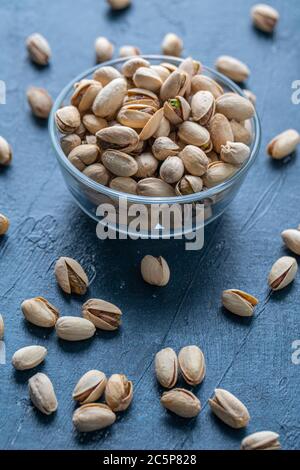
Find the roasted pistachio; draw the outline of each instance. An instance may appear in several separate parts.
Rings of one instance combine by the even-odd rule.
[[[28,37],[26,41],[27,50],[28,50],[31,60],[39,65],[47,65],[51,57],[51,50],[48,42],[45,37],[38,33],[34,33]]]
[[[229,289],[223,291],[222,296],[222,302],[224,307],[231,312],[239,316],[245,317],[249,317],[253,315],[255,306],[258,304],[258,300],[253,296],[243,291],[236,289]]]
[[[26,320],[33,324],[37,326],[49,328],[55,326],[56,323],[59,317],[59,311],[49,302],[45,298],[41,297],[36,297],[30,299],[24,300],[21,305],[22,311]]]
[[[190,79],[187,73],[179,70],[174,70],[176,71],[172,72],[162,85],[160,91],[160,97],[162,101],[166,101],[171,98],[175,98],[177,96],[184,96],[185,93],[190,83]]]
[[[162,164],[160,168],[160,176],[162,180],[170,184],[177,183],[182,177],[184,173],[184,166],[183,162],[181,158],[177,156],[169,156]]]
[[[49,415],[56,411],[58,406],[57,400],[54,389],[52,383],[47,375],[42,373],[37,373],[29,379],[28,384],[29,390],[29,394],[32,402],[35,406],[40,411],[44,414]]]
[[[232,119],[238,121],[244,121],[253,117],[255,113],[255,109],[252,103],[246,98],[236,93],[225,93],[216,100],[216,112],[224,115],[230,120]]]
[[[110,175],[106,168],[100,163],[95,163],[86,167],[83,171],[83,172],[86,176],[100,184],[105,185],[105,187],[108,183],[110,179]]]
[[[181,372],[184,379],[188,384],[194,386],[199,384],[203,381],[206,372],[206,368],[204,356],[202,351],[197,346],[193,345],[191,346],[187,346],[181,349],[178,356],[178,360]]]
[[[104,66],[99,68],[94,72],[93,76],[93,80],[100,82],[103,87],[105,86],[113,80],[117,78],[122,78],[122,76],[120,72],[115,68],[111,66]]]
[[[7,140],[0,136],[0,165],[8,166],[11,162],[12,158],[12,150],[10,145],[7,141]]]
[[[39,365],[45,358],[47,354],[47,349],[44,347],[36,345],[27,346],[20,349],[15,352],[12,358],[12,363],[16,370],[26,370],[31,369]]]
[[[201,404],[198,398],[191,392],[182,388],[175,388],[167,392],[164,392],[161,398],[161,404],[167,409],[171,411],[177,415],[181,417],[187,418],[191,418],[197,416],[201,409]]]
[[[210,77],[202,74],[197,74],[192,78],[191,85],[191,90],[193,94],[195,94],[199,91],[209,91],[214,97],[216,99],[221,96],[224,92],[224,91],[220,84],[218,83]]]
[[[139,67],[133,76],[133,81],[136,87],[145,89],[154,92],[159,90],[162,84],[162,81],[160,77],[157,72],[149,67]]]
[[[27,91],[27,99],[30,106],[33,114],[38,117],[43,119],[47,119],[50,113],[52,106],[53,102],[51,97],[45,89],[36,87],[30,87]]]
[[[249,413],[247,409],[243,403],[231,393],[223,389],[215,389],[215,394],[213,398],[209,400],[209,404],[214,414],[225,423],[229,426],[233,428],[238,429],[244,427],[249,423],[250,417]]]
[[[57,261],[55,265],[55,274],[57,282],[61,288],[64,292],[69,294],[74,293],[81,295],[85,294],[87,290],[89,283],[88,278],[85,272],[82,267],[75,259],[68,257],[60,257]]]
[[[104,128],[97,132],[96,135],[98,144],[102,151],[109,150],[118,150],[124,152],[130,152],[134,150],[138,145],[139,141],[139,136],[135,130],[127,126],[115,125],[115,126]]]
[[[281,448],[279,440],[279,436],[277,433],[270,431],[260,431],[247,436],[242,441],[241,445],[241,449],[249,451],[250,450],[277,450]]]
[[[114,51],[114,47],[112,43],[105,37],[98,37],[95,42],[95,46],[96,56],[98,62],[102,62],[110,60],[112,58]]]
[[[202,125],[207,125],[214,114],[216,108],[215,99],[211,92],[207,91],[197,91],[193,96],[191,103],[191,107],[193,119],[198,122]]]
[[[297,147],[300,142],[300,136],[298,132],[294,129],[290,129],[283,132],[272,139],[267,148],[268,153],[272,158],[277,159],[281,159],[289,155],[295,151]]]
[[[186,121],[179,125],[178,130],[178,137],[186,144],[190,144],[201,148],[202,150],[207,151],[211,150],[211,143],[210,134],[208,130],[204,127],[195,122],[190,121]]]
[[[90,110],[97,95],[102,88],[102,86],[100,82],[96,80],[81,80],[76,86],[75,90],[71,98],[71,104],[77,107],[80,113],[85,113]]]
[[[76,134],[68,134],[63,136],[62,137],[60,141],[60,142],[62,149],[66,156],[68,156],[73,149],[81,144],[81,140],[79,136]]]
[[[231,56],[223,55],[218,58],[215,65],[216,65],[217,70],[236,82],[242,82],[248,79],[250,72],[248,66],[239,60]]]
[[[162,44],[162,50],[163,54],[171,56],[180,56],[182,52],[183,46],[183,42],[181,38],[179,38],[176,34],[172,33],[168,33],[164,38]]]
[[[176,125],[188,120],[191,110],[191,108],[187,101],[182,96],[178,96],[170,99],[164,103],[164,114],[165,116],[171,124]]]
[[[139,135],[140,140],[146,140],[153,136],[154,134],[157,130],[163,117],[164,112],[162,107],[161,109],[157,110],[154,114],[147,122],[142,130]]]
[[[60,318],[57,322],[55,326],[56,332],[58,337],[64,340],[71,341],[79,341],[91,338],[95,334],[96,328],[92,322],[84,318],[75,317],[71,316],[65,316]]]
[[[128,380],[126,376],[122,374],[113,374],[108,380],[106,385],[105,392],[105,400],[109,407],[114,411],[122,411],[127,409],[131,403],[133,396],[133,386],[132,382]]]
[[[112,189],[122,192],[132,194],[136,194],[137,192],[137,183],[133,178],[129,177],[115,177],[110,181],[109,186]]]
[[[149,284],[159,286],[164,286],[168,284],[170,277],[170,272],[169,267],[166,261],[163,257],[154,257],[150,255],[146,255],[142,260],[141,265],[141,273],[144,280],[146,282]]]
[[[217,154],[220,154],[223,145],[226,145],[228,141],[231,142],[234,140],[232,129],[229,121],[223,114],[217,113],[212,118],[209,123],[209,128],[210,136],[213,148]]]
[[[298,269],[298,265],[296,259],[288,256],[285,256],[278,259],[273,265],[270,272],[268,280],[270,288],[275,291],[275,290],[279,290],[285,287],[293,281],[296,275]]]
[[[121,324],[121,320],[122,314],[121,310],[116,306],[106,301],[99,299],[90,299],[84,303],[82,309],[82,313],[83,317],[87,319],[93,323],[96,327],[103,330],[112,331],[118,329]]]
[[[251,10],[251,14],[252,20],[255,26],[260,30],[266,33],[272,33],[276,26],[279,19],[279,14],[277,10],[269,5],[265,4],[255,4]]]
[[[134,57],[132,58],[131,58],[123,64],[122,68],[122,72],[124,76],[128,78],[132,78],[135,74],[139,68],[150,68],[150,64],[147,60],[142,58],[143,57]]]
[[[179,156],[182,160],[184,166],[188,173],[195,176],[201,176],[206,173],[208,167],[209,161],[205,153],[199,148],[193,145],[188,145],[180,152]]]
[[[135,46],[127,45],[123,45],[125,46],[121,46],[119,50],[119,57],[124,57],[137,56],[141,54],[141,52],[139,48]]]
[[[225,181],[231,177],[237,171],[237,167],[225,162],[217,161],[209,164],[208,169],[203,178],[204,185],[208,188],[215,186]]]
[[[294,253],[298,255],[300,255],[300,228],[298,229],[290,229],[284,230],[281,234],[283,240],[286,246]]]
[[[109,126],[106,120],[95,115],[91,113],[92,114],[85,114],[83,117],[82,122],[84,126],[91,134],[95,134],[100,130]]]
[[[107,379],[104,373],[98,370],[89,370],[80,378],[73,391],[72,398],[82,404],[91,403],[97,401],[102,395],[106,387]]]
[[[168,347],[168,348],[163,349],[156,354],[155,359],[155,370],[157,379],[161,386],[169,389],[174,387],[177,381],[178,377],[178,361],[176,353],[173,349]]]
[[[114,412],[106,405],[101,403],[88,403],[76,409],[73,415],[73,423],[76,428],[79,432],[91,432],[99,430],[107,427],[112,425],[116,421],[116,416]]]
[[[82,171],[89,165],[95,163],[98,159],[100,154],[98,146],[94,144],[81,144],[73,149],[68,156],[68,160],[78,169]]]
[[[179,151],[180,151],[179,146],[170,139],[170,138],[162,136],[163,137],[158,137],[154,142],[152,146],[152,151],[154,155],[157,160],[164,160],[168,157],[171,156],[178,155]]]
[[[153,176],[155,174],[158,167],[158,160],[153,156],[151,152],[143,152],[142,154],[138,155],[135,159],[136,163],[137,161],[138,168],[137,172],[135,174],[136,177],[141,178],[145,178]]]
[[[0,236],[5,234],[8,230],[10,223],[8,218],[4,215],[0,213]]]
[[[234,120],[230,120],[230,126],[232,131],[233,137],[235,142],[240,142],[250,146],[252,139],[252,137],[251,130],[247,129],[244,123],[241,123]]]

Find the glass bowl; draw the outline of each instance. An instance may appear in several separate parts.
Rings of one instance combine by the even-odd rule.
[[[164,238],[177,237],[199,229],[220,217],[236,195],[245,177],[256,158],[260,147],[261,133],[260,122],[256,113],[251,120],[252,134],[251,152],[249,158],[239,170],[230,178],[224,182],[209,189],[189,195],[172,197],[147,197],[122,193],[100,184],[90,179],[71,164],[61,148],[60,143],[61,135],[55,126],[55,113],[61,107],[70,103],[70,98],[74,90],[74,84],[83,79],[90,79],[97,68],[111,65],[119,70],[128,57],[109,61],[93,67],[74,78],[61,92],[54,103],[49,120],[49,130],[59,166],[68,189],[78,205],[85,213],[97,222],[107,226],[111,230],[134,236],[137,232],[133,233],[129,223],[133,218],[127,218],[126,222],[107,218],[107,212],[97,210],[100,205],[110,204],[118,215],[121,201],[126,203],[129,207],[134,204],[142,204],[150,213],[150,208],[160,205],[169,206],[176,204],[179,208],[185,206],[191,206],[191,221],[187,226],[172,224],[169,231],[165,232],[160,225],[153,227],[149,222],[149,226],[139,231],[140,236],[146,238]],[[227,91],[232,91],[244,96],[242,89],[225,76],[203,65],[203,73],[214,79]],[[140,56],[146,59],[153,65],[166,61],[178,66],[184,59],[157,55],[144,55]],[[201,204],[204,208],[204,219],[200,220],[196,216],[195,208]]]

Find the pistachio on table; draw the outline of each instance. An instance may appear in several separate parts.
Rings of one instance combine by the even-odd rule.
[[[15,352],[12,358],[12,363],[16,370],[26,370],[31,369],[35,367],[41,363],[45,358],[47,354],[47,350],[44,346],[33,345],[31,346],[27,346],[20,349]]]
[[[128,380],[126,376],[122,374],[113,374],[108,380],[106,385],[105,392],[105,400],[109,407],[114,411],[122,411],[127,409],[131,403],[133,396],[133,386],[132,382]]]
[[[215,393],[213,398],[209,400],[209,404],[214,414],[225,423],[229,426],[233,428],[238,429],[244,427],[249,423],[250,417],[248,410],[242,402],[232,394],[226,390],[222,389],[215,389]]]
[[[164,38],[162,44],[162,50],[163,54],[173,56],[180,56],[182,52],[183,46],[183,44],[182,39],[175,34],[173,33],[168,33]]]
[[[206,372],[206,368],[204,356],[202,352],[199,347],[193,345],[184,347],[179,351],[178,360],[181,372],[184,379],[188,384],[194,386],[199,384],[203,381]]]
[[[257,28],[262,31],[266,33],[272,33],[277,25],[279,18],[279,14],[277,10],[269,5],[265,4],[257,4],[252,7],[251,12],[252,21]]]
[[[109,60],[112,58],[114,51],[114,47],[112,43],[105,37],[98,37],[95,42],[95,46],[96,56],[98,62],[104,62]]]
[[[10,165],[12,158],[12,150],[10,144],[4,138],[0,136],[0,165],[2,165],[6,166]]]
[[[115,414],[107,405],[100,403],[88,403],[76,409],[73,415],[73,423],[76,428],[79,432],[91,432],[103,429],[111,425],[115,422],[116,418]]]
[[[223,291],[222,296],[222,303],[225,308],[231,312],[239,316],[245,317],[249,317],[253,315],[255,306],[258,304],[258,300],[253,296],[243,291],[236,289],[229,289]]]
[[[279,436],[277,433],[270,431],[260,431],[247,436],[242,440],[241,446],[241,450],[277,450],[281,448],[279,440]]]
[[[201,409],[201,404],[198,398],[191,392],[182,388],[175,388],[167,392],[164,392],[161,398],[161,404],[167,409],[171,411],[177,415],[181,417],[187,418],[191,418],[197,416]]]
[[[71,341],[79,341],[91,338],[95,334],[96,328],[94,324],[90,321],[84,318],[75,317],[71,316],[65,316],[58,319],[55,325],[56,332],[58,337],[64,340]]]
[[[4,328],[5,330],[3,317],[0,313],[0,340],[2,340],[4,336]]]
[[[81,295],[85,294],[87,290],[89,283],[88,278],[85,272],[82,267],[75,259],[68,257],[60,257],[57,261],[55,265],[55,274],[57,282],[63,291],[68,294],[75,293]]]
[[[168,284],[170,277],[170,272],[169,267],[165,259],[161,256],[157,258],[150,255],[146,255],[142,260],[141,265],[141,273],[144,281],[152,285],[159,286],[164,286]]]
[[[33,114],[38,117],[43,119],[47,119],[50,113],[52,106],[53,102],[51,97],[45,89],[36,87],[30,87],[27,91],[27,98]]]
[[[51,49],[49,44],[45,37],[38,33],[34,33],[27,38],[26,43],[27,49],[30,56],[31,60],[39,65],[47,65],[51,57]]]
[[[37,326],[50,328],[54,327],[59,317],[59,311],[49,302],[45,298],[41,297],[36,297],[30,299],[24,300],[21,305],[22,312],[27,321]]]
[[[285,131],[273,138],[267,147],[267,151],[270,156],[275,159],[281,159],[291,154],[295,151],[297,147],[300,142],[300,134],[295,129],[290,129]]]
[[[281,289],[285,287],[293,281],[296,275],[298,269],[298,265],[296,259],[292,257],[287,256],[283,256],[276,261],[273,265],[269,274],[268,280],[270,288],[275,291]]]
[[[56,411],[58,406],[57,400],[54,389],[52,383],[46,374],[41,373],[37,373],[29,379],[28,383],[29,389],[29,394],[32,402],[35,406],[40,411],[44,414],[49,415]]]
[[[121,46],[119,50],[119,57],[124,57],[137,56],[141,54],[141,52],[139,48],[135,46],[127,45],[123,45],[125,46]]]
[[[0,213],[0,236],[5,234],[8,231],[10,223],[9,220],[5,215]]]
[[[107,379],[104,373],[98,370],[89,370],[80,378],[73,391],[72,397],[81,404],[92,403],[96,401],[101,397],[104,392],[107,383]]]
[[[288,249],[289,249],[294,253],[298,255],[300,255],[300,227],[297,229],[290,229],[284,230],[281,234],[283,240]]]
[[[107,0],[107,1],[113,10],[120,10],[126,8],[131,4],[131,0]]]
[[[156,354],[155,359],[155,370],[157,379],[161,386],[168,388],[173,388],[177,382],[178,376],[178,361],[176,353],[173,349],[168,347],[161,350]]]
[[[118,329],[121,324],[122,313],[120,309],[112,303],[99,299],[90,299],[84,303],[82,309],[82,313],[83,317],[90,321],[98,328],[103,330],[112,331]]]

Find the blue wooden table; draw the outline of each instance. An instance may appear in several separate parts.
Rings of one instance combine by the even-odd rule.
[[[0,171],[0,211],[8,215],[11,221],[9,233],[0,240],[0,310],[5,320],[6,364],[0,365],[0,449],[238,449],[244,435],[261,430],[278,431],[284,449],[297,449],[300,444],[300,366],[292,363],[292,342],[300,338],[299,278],[285,290],[269,296],[266,278],[273,261],[287,252],[281,243],[281,230],[299,225],[300,192],[299,188],[300,160],[295,157],[282,162],[272,162],[263,151],[269,139],[286,128],[299,126],[299,107],[291,102],[292,82],[300,77],[299,45],[300,41],[300,4],[298,0],[271,0],[281,13],[280,24],[275,36],[267,36],[251,28],[249,13],[253,0],[134,0],[131,9],[113,15],[102,0],[0,0],[0,77],[7,85],[7,105],[0,105],[0,133],[10,141],[14,150],[13,165]],[[221,53],[237,56],[250,66],[252,72],[248,85],[258,96],[257,108],[262,121],[263,137],[260,154],[235,200],[226,213],[205,231],[205,248],[198,252],[185,251],[183,241],[101,241],[96,238],[95,224],[79,210],[65,188],[50,142],[47,127],[31,116],[24,93],[28,85],[45,86],[54,97],[76,75],[94,64],[94,39],[100,35],[108,36],[118,47],[127,43],[137,45],[145,53],[159,53],[162,37],[169,31],[177,32],[184,40],[184,55],[191,55],[210,66]],[[59,341],[53,331],[44,330],[24,322],[19,303],[26,298],[42,295],[58,307],[63,315],[80,315],[82,298],[63,296],[55,282],[53,267],[55,260],[61,255],[72,256],[81,261],[93,280],[87,297],[105,298],[120,306],[124,314],[123,327],[116,333],[97,332],[95,339],[76,344]],[[108,430],[87,436],[77,435],[72,426],[73,403],[70,395],[77,380],[85,371],[93,368],[103,370],[107,375],[118,372],[127,374],[134,383],[134,400],[127,412],[119,415],[117,423]],[[204,352],[207,363],[207,377],[195,391],[202,403],[202,411],[196,420],[183,420],[166,412],[159,403],[160,391],[153,373],[154,354],[167,345],[178,350],[187,344],[198,344]],[[54,383],[59,403],[58,412],[50,417],[43,416],[33,408],[28,397],[27,380],[35,371],[17,372],[11,366],[11,356],[19,347],[40,343],[48,348],[48,358],[37,370],[47,373]],[[216,386],[227,389],[242,399],[250,411],[251,421],[246,430],[233,431],[211,415],[207,401]],[[242,288],[261,299],[256,316],[251,320],[237,318],[220,308],[220,293],[225,288]],[[145,284],[140,277],[139,266],[141,258],[147,253],[166,257],[171,269],[171,281],[167,287],[159,289]],[[25,38],[36,30],[47,37],[54,51],[50,67],[40,69],[29,63],[24,45]]]

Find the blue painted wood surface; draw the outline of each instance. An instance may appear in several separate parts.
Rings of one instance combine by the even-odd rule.
[[[295,157],[283,162],[271,162],[265,155],[264,148],[269,139],[285,128],[299,126],[299,107],[291,103],[291,83],[300,77],[299,45],[300,4],[298,0],[272,0],[272,4],[280,10],[281,20],[277,33],[269,37],[254,30],[249,19],[249,10],[254,1],[218,0],[133,0],[133,6],[124,12],[112,14],[102,0],[0,0],[0,78],[7,84],[7,105],[0,105],[0,133],[10,141],[14,150],[13,166],[0,171],[0,211],[7,214],[12,222],[9,234],[0,240],[0,310],[5,320],[6,365],[0,365],[0,448],[5,449],[237,449],[246,433],[268,429],[279,432],[284,449],[297,449],[300,443],[300,367],[291,363],[292,342],[300,337],[299,278],[288,288],[269,297],[266,278],[272,263],[280,256],[287,253],[281,242],[280,231],[299,224],[300,193],[299,188],[300,160]],[[258,96],[258,110],[263,126],[262,148],[258,159],[229,210],[207,230],[205,248],[199,252],[185,252],[183,241],[98,241],[94,225],[75,205],[65,186],[56,163],[46,127],[31,116],[24,96],[28,85],[45,86],[55,98],[64,85],[76,75],[94,64],[94,39],[99,35],[108,36],[118,47],[124,44],[135,44],[145,53],[158,53],[163,35],[170,31],[178,32],[185,42],[184,55],[192,55],[211,67],[219,54],[232,54],[248,63],[252,72],[248,85]],[[53,273],[54,262],[60,255],[70,255],[83,262],[93,280],[88,297],[99,297],[116,303],[124,311],[124,324],[118,333],[97,332],[95,339],[78,344],[71,344],[58,340],[54,332],[36,328],[25,322],[20,311],[21,300],[41,294],[59,307],[63,315],[79,315],[83,298],[65,297],[57,288]],[[82,374],[90,368],[99,368],[108,375],[117,372],[126,373],[135,385],[134,402],[128,411],[119,415],[117,424],[106,431],[82,437],[74,431],[71,419],[74,408],[71,397],[74,385]],[[153,370],[154,355],[162,347],[170,346],[178,350],[186,344],[197,344],[203,349],[207,362],[207,378],[195,391],[202,402],[202,411],[196,420],[183,420],[167,413],[159,403],[160,390],[155,381]],[[59,401],[58,413],[50,417],[41,416],[32,406],[28,398],[27,380],[34,372],[16,373],[10,363],[14,350],[29,344],[42,344],[48,348],[48,358],[38,369],[51,376]],[[228,389],[242,399],[250,411],[251,421],[246,430],[232,431],[211,415],[207,402],[216,386]],[[222,288],[242,288],[261,299],[257,314],[252,320],[239,319],[223,311],[219,304]],[[162,289],[146,285],[140,277],[139,264],[142,256],[149,253],[164,256],[170,264],[172,276],[169,285]],[[40,69],[29,63],[24,45],[25,37],[37,30],[48,38],[53,50],[53,58],[49,67]]]

